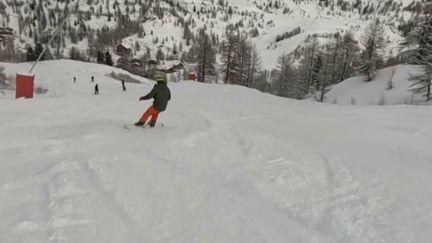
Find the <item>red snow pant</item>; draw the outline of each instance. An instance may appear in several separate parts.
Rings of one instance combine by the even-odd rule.
[[[159,111],[154,108],[154,106],[150,106],[142,116],[139,121],[139,122],[146,123],[146,122],[150,116],[150,121],[155,122],[156,122],[157,119],[159,114]]]

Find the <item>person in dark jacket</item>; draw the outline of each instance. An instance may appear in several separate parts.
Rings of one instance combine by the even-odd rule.
[[[97,83],[95,86],[95,89],[94,94],[97,95],[99,94],[99,87]]]
[[[122,80],[122,90],[124,91],[128,91],[126,89],[125,82],[126,81]]]
[[[154,98],[153,105],[149,107],[139,120],[139,121],[134,124],[137,126],[143,126],[147,121],[150,117],[150,120],[148,124],[152,127],[154,127],[156,123],[159,113],[165,111],[169,100],[171,99],[171,95],[170,91],[168,87],[165,73],[157,72],[154,77],[154,78],[157,83],[150,92],[146,95],[139,98],[140,101]]]

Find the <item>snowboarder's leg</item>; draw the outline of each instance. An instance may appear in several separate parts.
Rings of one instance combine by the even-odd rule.
[[[153,107],[149,107],[143,114],[139,120],[139,123],[145,124],[149,117],[151,113],[151,108]]]
[[[151,119],[149,123],[150,126],[153,127],[155,126],[159,113],[155,108],[155,113],[152,114]]]
[[[143,124],[141,125],[145,124],[149,117],[152,116],[153,118],[153,114],[156,112],[159,112],[152,106],[150,106],[146,111],[141,117],[142,118],[140,118],[138,123]]]
[[[150,127],[154,127],[156,123],[157,122],[152,120],[148,123]]]

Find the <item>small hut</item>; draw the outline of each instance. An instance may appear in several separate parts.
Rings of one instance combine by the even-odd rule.
[[[127,46],[123,44],[118,44],[120,45],[117,45],[115,49],[115,53],[119,56],[125,56],[131,54],[131,48],[130,48]]]

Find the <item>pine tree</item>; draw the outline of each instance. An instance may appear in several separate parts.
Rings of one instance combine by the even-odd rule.
[[[286,92],[287,94],[288,86],[288,82],[287,78],[288,78],[287,74],[289,69],[290,69],[291,61],[288,55],[283,55],[278,58],[277,65],[277,70],[279,71],[279,75],[277,77],[277,82],[273,82],[275,91],[278,96],[287,97]]]
[[[411,91],[416,94],[423,94],[427,101],[432,100],[431,93],[432,71],[432,4],[430,4],[428,10],[422,18],[415,29],[410,35],[408,39],[411,43],[416,44],[417,46],[412,57],[412,63],[414,64],[421,65],[422,70],[422,74],[415,75],[410,78],[413,82],[411,85]]]
[[[318,73],[317,82],[315,87],[318,92],[319,96],[314,98],[320,102],[324,101],[325,94],[328,90],[327,87],[331,84],[333,80],[334,68],[335,68],[334,63],[332,63],[334,55],[331,50],[328,50],[322,54],[322,58],[320,55],[320,59],[324,61],[322,61],[322,65]]]
[[[328,90],[327,89],[328,86],[337,82],[338,74],[337,76],[338,68],[338,59],[341,53],[340,50],[340,36],[338,33],[333,36],[335,40],[331,40],[326,46],[319,56],[321,60],[321,64],[320,68],[317,72],[317,79],[316,88],[319,92],[319,97],[315,97],[318,101],[323,102],[324,100],[325,94]]]
[[[158,63],[163,60],[165,60],[165,55],[160,47],[157,51],[156,55],[156,59]]]
[[[85,59],[85,58],[81,53],[78,48],[74,47],[72,47],[69,51],[69,55],[70,59],[75,60],[79,60],[84,61]]]
[[[207,34],[205,29],[200,29],[199,34],[198,41],[195,48],[191,48],[197,50],[196,60],[198,64],[198,80],[202,82],[206,82],[206,75],[216,75],[216,70],[215,66],[216,62],[216,53],[210,39],[210,36]]]
[[[302,99],[306,95],[311,93],[315,91],[319,82],[318,78],[320,70],[323,64],[323,61],[319,51],[320,47],[319,42],[316,35],[313,35],[310,39],[309,43],[304,47],[303,54],[303,58],[300,59],[300,64],[298,68],[298,77],[299,85],[303,93],[299,95]]]
[[[105,63],[105,57],[103,53],[104,52],[98,51],[97,54],[97,63],[101,64]]]
[[[238,53],[239,43],[239,34],[234,30],[232,26],[229,26],[227,30],[227,40],[222,42],[221,49],[222,50],[221,57],[222,66],[221,71],[223,73],[223,77],[224,83],[229,83],[233,84],[238,83],[240,78],[238,77],[239,71]]]
[[[172,54],[175,55],[179,54],[178,53],[178,50],[176,42],[175,44],[174,42]]]
[[[339,61],[339,69],[337,70],[340,70],[339,76],[339,80],[338,81],[340,82],[351,76],[354,72],[354,62],[357,58],[359,50],[358,42],[355,40],[353,35],[351,32],[347,32],[342,38],[341,48],[340,48],[342,52],[342,56],[340,60]]]
[[[111,55],[109,52],[106,52],[105,55],[105,64],[111,66],[113,66],[113,63]]]
[[[259,84],[262,80],[260,73],[261,74],[261,68],[262,63],[261,62],[261,58],[257,49],[255,45],[252,46],[250,58],[247,69],[247,75],[246,86],[250,87],[255,88],[259,87],[261,85]]]
[[[32,47],[28,47],[27,50],[26,57],[26,61],[28,62],[35,61],[37,58]]]
[[[252,55],[252,47],[250,44],[246,35],[240,35],[239,42],[239,48],[238,48],[236,56],[238,56],[239,72],[238,77],[239,75],[239,79],[238,81],[240,85],[247,86],[248,82],[248,72]]]
[[[251,81],[250,78],[251,78],[250,73],[252,63],[252,55],[253,48],[247,36],[248,35],[242,35],[237,27],[231,25],[227,27],[226,36],[227,34],[227,40],[223,41],[221,45],[221,63],[222,61],[221,71],[223,74],[223,79],[225,83],[228,83],[241,85],[248,86]],[[254,64],[256,65],[259,59],[256,59]],[[257,56],[255,54],[255,59]]]
[[[312,60],[313,65],[310,68],[310,79],[309,88],[311,85],[316,89],[318,89],[320,81],[319,78],[321,70],[323,66],[323,57],[321,52],[317,51],[315,51],[315,56]]]
[[[273,89],[273,93],[279,96],[299,99],[303,97],[307,84],[299,79],[299,73],[297,69],[293,67],[294,57],[287,55],[283,55],[278,58],[278,63],[276,71],[278,75],[275,75],[272,83]]]
[[[271,86],[267,79],[268,74],[269,73],[265,70],[257,73],[254,79],[253,85],[252,87],[262,92],[270,92],[271,88]]]
[[[42,44],[38,43],[37,43],[35,47],[35,52],[34,50],[35,57],[34,61],[37,60],[43,51],[44,48],[43,48]],[[41,61],[44,60],[45,60],[45,55],[46,54],[42,55],[40,59]]]
[[[191,43],[190,42],[192,34],[189,28],[189,24],[187,23],[185,23],[184,26],[183,34],[183,38],[186,40],[187,46]]]
[[[319,42],[316,35],[314,35],[313,34],[311,43],[308,44],[305,48],[304,54],[304,58],[302,61],[302,67],[301,67],[304,77],[305,78],[303,78],[306,83],[308,87],[315,83],[316,83],[317,70],[321,64],[316,62],[320,60],[317,57],[318,52]]]
[[[361,42],[364,48],[360,55],[359,65],[358,69],[360,73],[366,76],[366,81],[371,81],[375,77],[375,73],[378,67],[378,64],[381,59],[381,52],[384,46],[384,30],[383,26],[379,20],[377,19],[371,23],[366,29],[364,34],[361,39]]]

